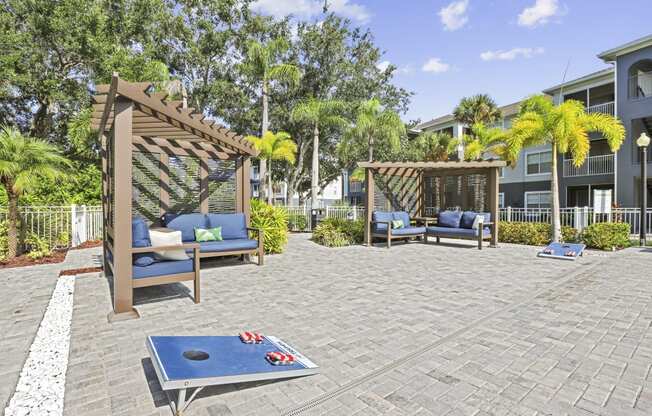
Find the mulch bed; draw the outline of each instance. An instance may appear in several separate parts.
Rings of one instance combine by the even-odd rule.
[[[30,259],[26,254],[15,257],[14,259],[1,261],[0,264],[0,269],[13,268],[37,265],[60,263],[63,262],[66,256],[67,250],[56,250],[49,256],[38,259]]]
[[[65,276],[83,274],[87,273],[91,273],[102,272],[103,269],[100,267],[88,267],[84,268],[72,269],[62,270],[59,274],[59,276]]]
[[[90,240],[92,241],[87,241],[75,247],[69,249],[72,250],[86,249],[88,248],[101,247],[102,245],[102,240]]]

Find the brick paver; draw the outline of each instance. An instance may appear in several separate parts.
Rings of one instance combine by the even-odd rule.
[[[77,280],[66,398],[66,415],[170,415],[167,400],[158,383],[145,347],[145,335],[234,334],[245,328],[273,334],[292,343],[321,366],[321,375],[298,379],[207,388],[190,407],[191,415],[272,415],[276,414],[345,415],[425,415],[648,414],[652,411],[650,325],[652,321],[652,283],[649,278],[652,253],[623,252],[612,255],[590,254],[576,263],[535,258],[535,249],[510,246],[479,251],[470,244],[448,245],[398,244],[391,249],[358,247],[330,249],[312,244],[305,235],[294,235],[284,255],[269,256],[264,267],[229,262],[202,269],[202,304],[193,305],[188,287],[180,284],[139,290],[136,295],[141,319],[110,324],[105,319],[111,308],[109,282],[101,277],[84,277]]]

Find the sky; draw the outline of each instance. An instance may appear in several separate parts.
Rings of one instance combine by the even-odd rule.
[[[327,0],[331,11],[350,19],[357,25],[370,29],[384,54],[379,66],[391,64],[397,67],[394,83],[415,93],[404,121],[419,119],[425,121],[450,113],[462,97],[480,93],[490,94],[500,106],[510,104],[561,82],[568,64],[567,81],[609,67],[595,56],[601,52],[652,33],[649,23],[652,0],[391,0]],[[290,13],[298,19],[320,19],[324,0],[256,0],[254,10],[279,17]]]

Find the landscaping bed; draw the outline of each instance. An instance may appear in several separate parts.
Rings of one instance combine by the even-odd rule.
[[[50,255],[39,258],[38,259],[30,258],[28,254],[24,254],[16,257],[10,260],[4,260],[0,261],[0,269],[23,267],[36,265],[60,263],[64,261],[68,250],[66,249],[62,249],[60,250],[54,250]]]

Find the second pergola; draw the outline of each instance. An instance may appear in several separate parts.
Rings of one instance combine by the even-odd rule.
[[[490,212],[492,220],[497,224],[492,228],[491,245],[497,245],[498,237],[499,197],[499,186],[500,170],[506,166],[505,161],[493,160],[486,161],[442,162],[359,162],[358,166],[365,170],[365,242],[369,243],[371,239],[370,225],[373,211],[406,211],[413,217],[432,217],[445,210],[466,210],[478,212]]]

